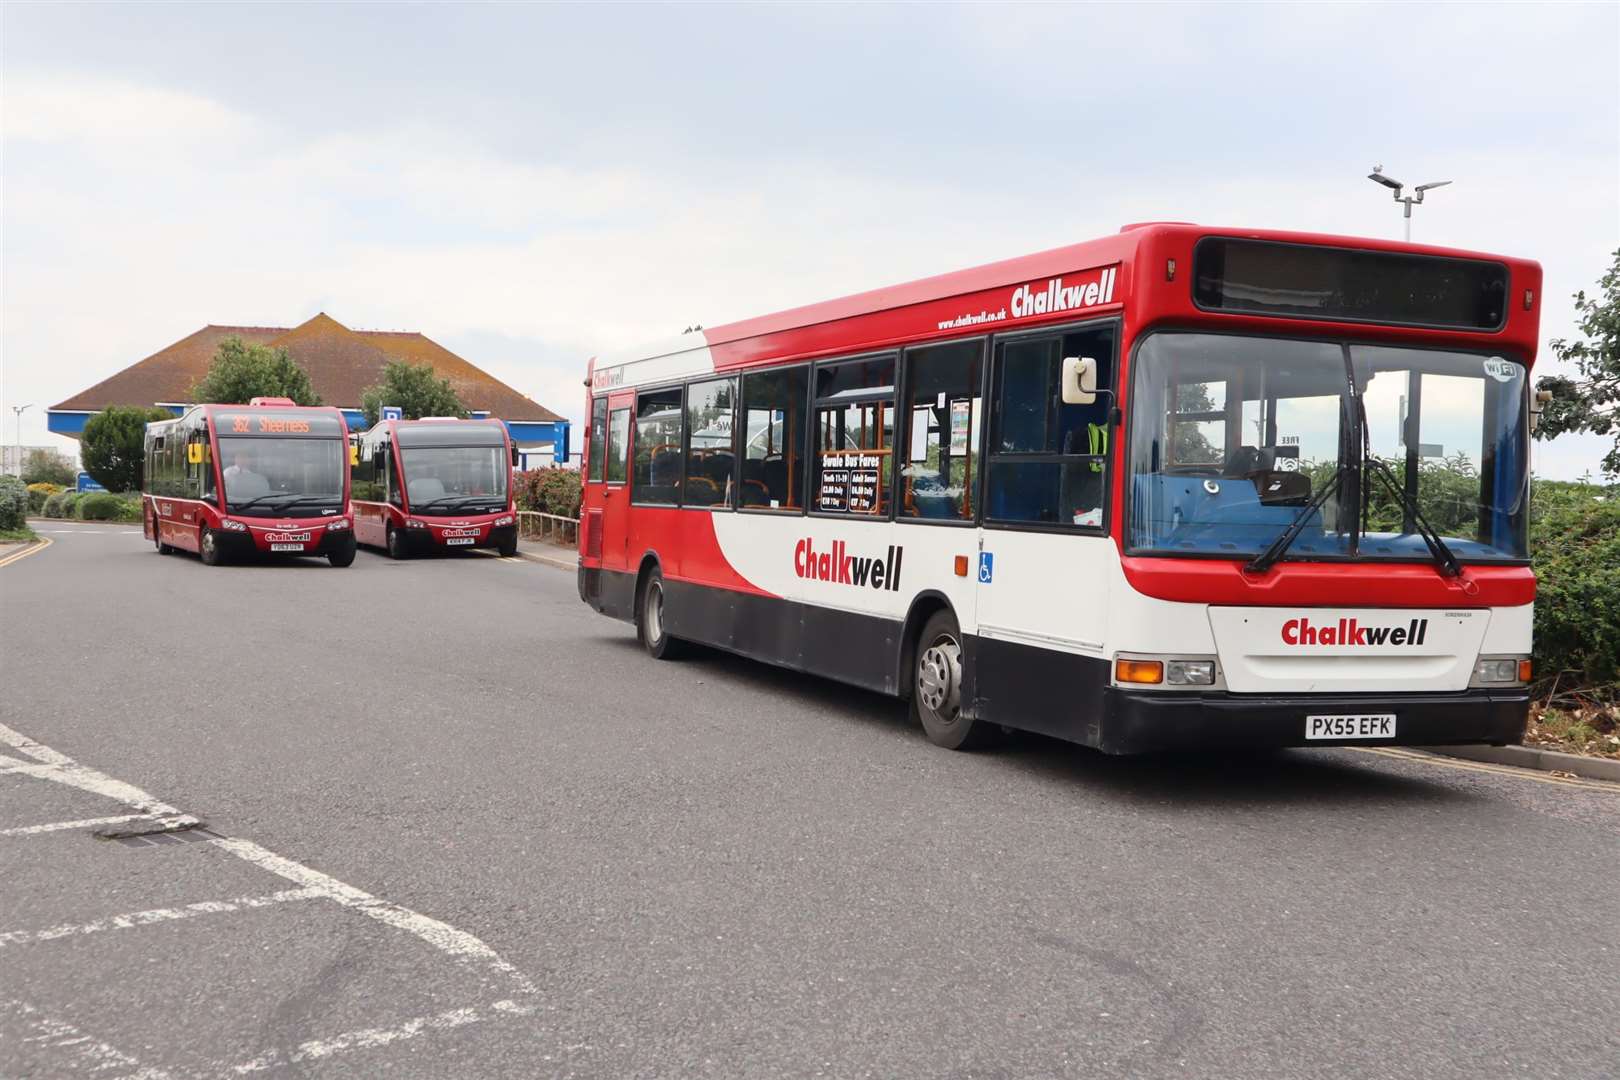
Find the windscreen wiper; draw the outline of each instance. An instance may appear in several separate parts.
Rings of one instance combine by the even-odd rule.
[[[1270,569],[1285,553],[1304,528],[1314,513],[1341,487],[1343,479],[1352,467],[1347,463],[1341,463],[1332,477],[1312,499],[1290,525],[1272,543],[1268,548],[1245,565],[1245,571],[1251,573],[1263,573]]]
[[[441,503],[446,503],[457,500],[465,500],[467,496],[455,495],[447,495],[431,500],[418,506],[415,506],[411,509],[416,513],[427,513],[431,507],[436,506]]]
[[[1358,397],[1358,405],[1361,409],[1360,417],[1363,434],[1361,474],[1364,478],[1369,470],[1379,476],[1415,524],[1442,576],[1449,577],[1462,577],[1462,569],[1454,554],[1437,533],[1430,527],[1419,508],[1415,499],[1411,498],[1386,464],[1370,451],[1364,405]],[[1365,508],[1361,515],[1364,530]]]
[[[288,506],[302,497],[296,493],[272,492],[267,494],[255,497],[242,502],[231,502],[231,509],[235,512],[239,512],[273,498],[290,499],[289,502],[278,504],[277,508]]]

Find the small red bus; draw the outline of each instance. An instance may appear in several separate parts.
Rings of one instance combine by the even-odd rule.
[[[392,558],[402,558],[412,552],[457,547],[491,547],[507,558],[517,553],[517,529],[511,473],[517,454],[505,424],[497,419],[426,418],[412,421],[392,420],[379,422],[358,439],[352,482],[355,528],[358,542],[385,549]]]
[[[1527,553],[1530,381],[1542,296],[1541,267],[1528,260],[1369,239],[1156,222],[1076,245],[696,332],[591,364],[579,568],[580,598],[600,612],[634,622],[646,650],[662,658],[690,640],[907,698],[929,739],[955,749],[1019,728],[1121,753],[1188,747],[1518,742],[1527,723],[1534,579]]]
[[[287,398],[255,398],[247,405],[197,405],[174,420],[151,423],[146,426],[143,486],[144,532],[162,555],[177,549],[198,552],[206,565],[216,565],[232,552],[327,556],[333,566],[346,567],[354,561],[356,548],[350,519],[347,457],[348,431],[342,414],[338,409],[299,407]]]

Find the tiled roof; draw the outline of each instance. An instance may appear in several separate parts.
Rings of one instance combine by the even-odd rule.
[[[282,346],[309,374],[313,387],[326,404],[358,409],[362,391],[379,380],[383,366],[391,360],[430,363],[441,377],[448,378],[469,409],[512,421],[543,422],[558,420],[559,416],[421,334],[404,331],[353,331],[322,312],[295,328],[208,326],[52,407],[61,411],[97,411],[108,406],[187,402],[192,385],[204,376],[221,340],[236,334],[248,342]]]

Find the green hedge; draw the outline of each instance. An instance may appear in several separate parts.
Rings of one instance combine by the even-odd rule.
[[[118,520],[122,518],[125,501],[115,494],[103,492],[93,492],[85,494],[78,504],[77,515],[81,519],[91,521],[107,521]]]
[[[1559,676],[1563,687],[1612,688],[1620,679],[1620,487],[1607,488],[1588,484],[1537,481],[1532,490],[1531,553],[1538,580],[1535,614],[1535,657],[1538,676],[1543,679]]]
[[[23,528],[28,510],[29,496],[26,486],[20,478],[8,475],[0,476],[0,530],[10,531]]]

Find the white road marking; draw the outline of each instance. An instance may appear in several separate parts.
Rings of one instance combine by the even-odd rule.
[[[250,1061],[234,1066],[235,1073],[244,1075],[277,1067],[293,1065],[351,1050],[376,1048],[412,1038],[425,1031],[448,1030],[495,1018],[500,1015],[525,1016],[535,1011],[533,1006],[523,1005],[511,1000],[502,1000],[490,1006],[453,1009],[430,1016],[413,1018],[393,1027],[361,1029],[322,1039],[306,1041],[290,1052],[272,1051]]]
[[[36,825],[0,829],[0,836],[25,836],[66,830],[85,829],[151,819],[156,815],[144,813],[133,813],[123,815],[67,821],[61,821]]]
[[[0,934],[0,947],[217,914],[239,912],[300,899],[325,899],[407,932],[457,960],[481,964],[508,982],[519,995],[537,995],[535,984],[479,938],[443,922],[382,899],[241,838],[218,837],[206,842],[268,872],[292,882],[299,887],[263,896],[203,902],[114,916],[89,923]],[[528,1016],[538,1007],[506,998],[490,1005],[452,1010],[406,1021],[394,1027],[369,1028],[304,1042],[290,1052],[273,1050],[241,1065],[217,1064],[217,1071],[246,1074],[346,1052],[385,1046],[426,1032],[446,1030],[502,1016]],[[26,756],[31,762],[0,755],[0,774],[20,773],[90,791],[126,804],[136,812],[113,821],[152,817],[197,821],[131,784],[111,778],[0,723],[0,743]],[[62,822],[4,830],[0,835],[24,834],[70,828],[87,822]],[[166,1080],[167,1074],[158,1070],[140,1069],[121,1080]],[[96,1073],[115,1066],[136,1067],[138,1063],[121,1054],[95,1066]]]
[[[124,929],[194,918],[204,915],[228,913],[256,909],[293,901],[321,898],[329,896],[325,889],[311,886],[297,889],[284,890],[263,896],[243,897],[220,901],[201,901],[177,907],[161,908],[116,915],[80,924],[66,924],[41,930],[0,932],[0,947],[24,945],[72,936],[78,936],[116,929]]]
[[[436,948],[461,960],[477,960],[516,982],[521,993],[533,993],[535,989],[528,979],[477,937],[440,921],[384,900],[265,849],[250,841],[237,838],[218,838],[209,842],[262,869],[304,886],[319,888],[340,904],[412,934]]]
[[[127,1075],[126,1080],[167,1080],[169,1074],[159,1069],[141,1068],[137,1060],[106,1043],[93,1039],[71,1024],[46,1015],[24,1002],[12,999],[4,1002],[0,1007],[18,1017],[24,1027],[36,1033],[25,1037],[22,1041],[60,1050],[87,1066],[92,1073],[114,1068],[134,1068],[139,1071]]]

